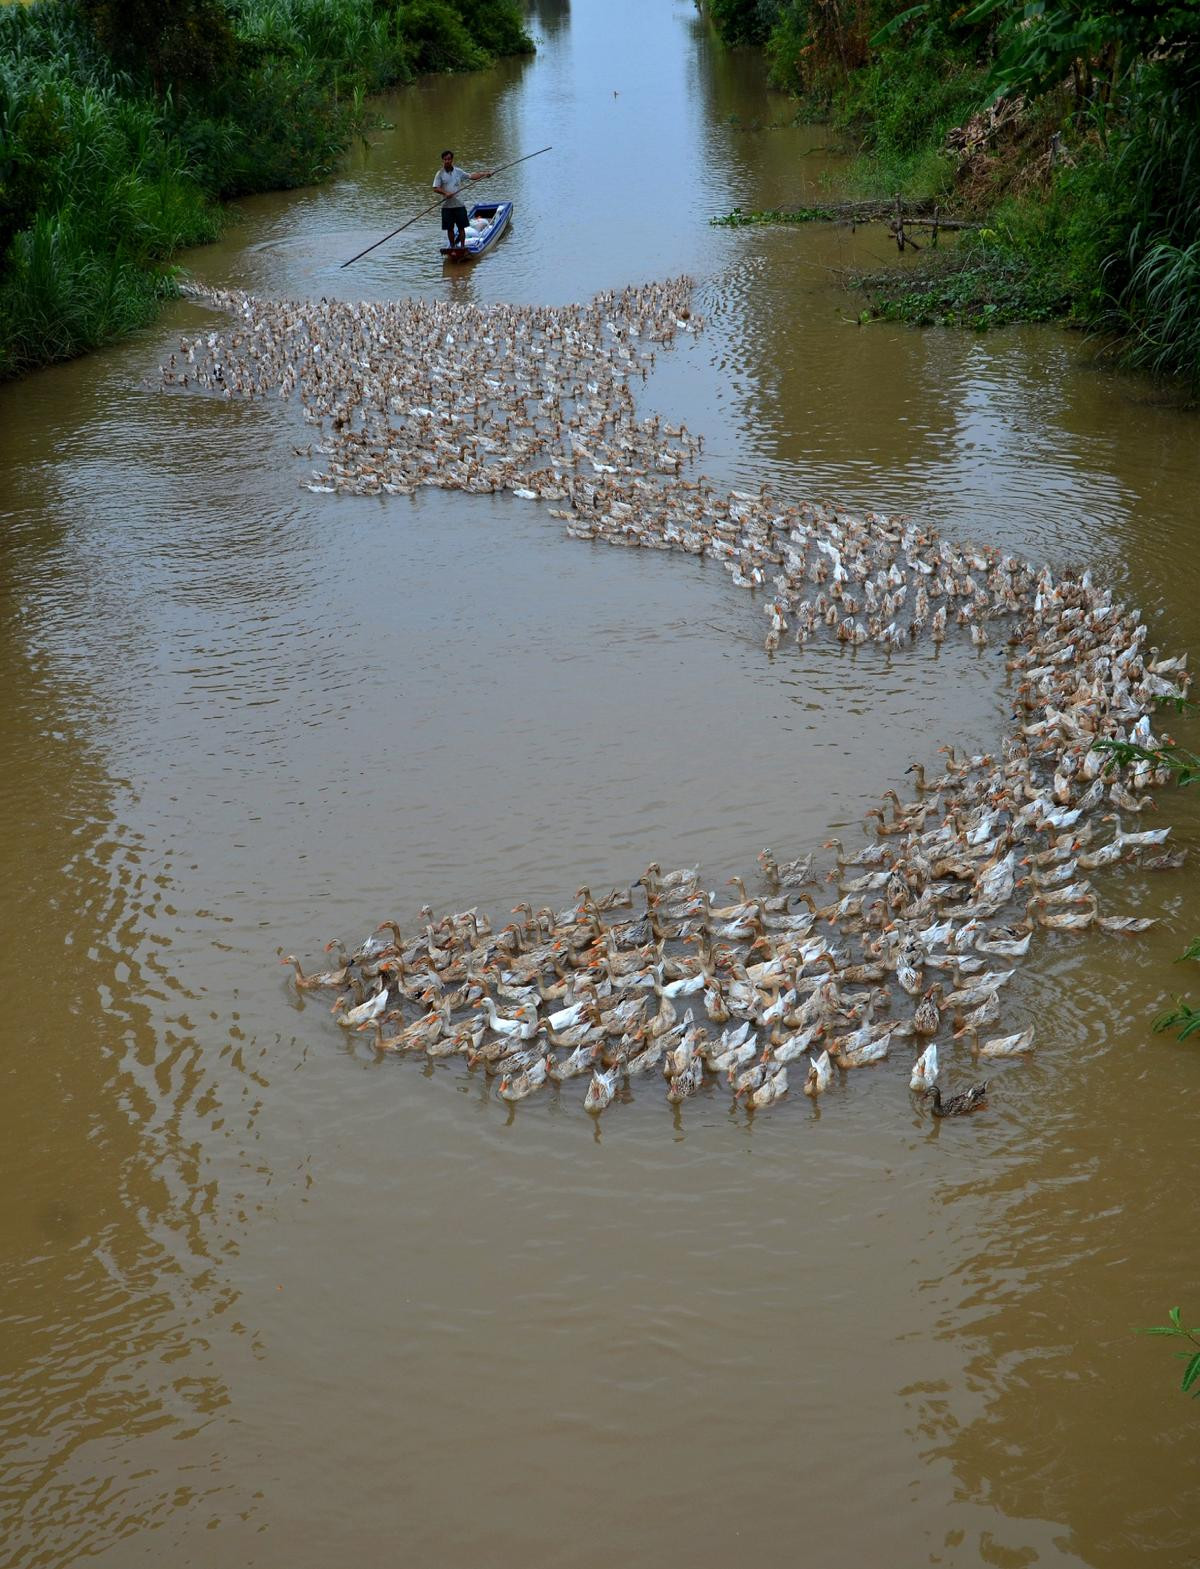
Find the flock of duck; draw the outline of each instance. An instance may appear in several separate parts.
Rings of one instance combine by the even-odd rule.
[[[182,340],[161,381],[233,398],[299,394],[306,418],[323,427],[312,490],[391,495],[427,485],[549,499],[572,536],[618,545],[683,551],[720,560],[738,585],[764,591],[767,651],[822,635],[891,649],[956,636],[1002,645],[1015,682],[1015,722],[996,753],[967,757],[945,748],[936,778],[914,763],[914,799],[890,790],[867,816],[871,841],[851,853],[831,838],[832,865],[819,868],[815,855],[782,864],[763,850],[757,891],[735,877],[729,903],[701,887],[699,869],[647,869],[633,884],[597,898],[585,887],[563,911],[520,906],[498,931],[476,909],[437,918],[427,906],[407,933],[389,919],[353,952],[334,941],[334,968],[311,974],[290,954],[298,989],[332,991],[337,1023],[369,1034],[380,1053],[464,1058],[510,1101],[586,1076],[585,1108],[598,1113],[635,1083],[662,1078],[667,1099],[678,1104],[718,1078],[743,1103],[762,1110],[789,1093],[791,1073],[814,1099],[843,1074],[910,1050],[908,1083],[940,1116],[966,1114],[986,1104],[987,1080],[943,1097],[938,1046],[984,1062],[1021,1058],[1036,1048],[1034,1027],[995,1034],[1015,961],[1045,932],[1142,933],[1154,919],[1102,913],[1091,873],[1127,861],[1155,871],[1180,866],[1184,855],[1162,850],[1170,830],[1124,828],[1169,777],[1145,756],[1121,768],[1095,742],[1124,741],[1153,752],[1152,716],[1160,701],[1187,694],[1186,657],[1161,658],[1140,615],[1082,573],[1056,574],[990,547],[956,546],[912,521],[718,488],[688,472],[704,443],[684,427],[637,417],[631,384],[678,333],[698,330],[687,278],[598,296],[589,306],[552,308],[431,303],[273,302],[227,291],[192,291],[233,318],[228,330]]]

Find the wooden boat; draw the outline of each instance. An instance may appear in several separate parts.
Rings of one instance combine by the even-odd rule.
[[[474,261],[494,246],[506,228],[512,215],[513,205],[511,201],[495,203],[482,203],[473,205],[469,211],[465,247],[441,246],[441,253],[447,261],[456,262]]]

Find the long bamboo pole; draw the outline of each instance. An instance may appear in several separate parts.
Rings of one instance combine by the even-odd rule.
[[[358,253],[340,265],[342,270],[380,246],[419,219],[443,204],[443,198],[439,199],[390,233]],[[491,170],[482,180],[490,179],[501,172],[548,151],[552,150],[552,146],[548,146]]]

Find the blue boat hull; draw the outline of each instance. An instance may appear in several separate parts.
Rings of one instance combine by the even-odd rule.
[[[480,203],[473,205],[468,214],[468,235],[466,248],[451,248],[445,245],[441,246],[441,253],[446,260],[452,262],[474,261],[493,248],[509,224],[513,208],[511,201],[496,203]],[[487,228],[473,232],[469,224],[478,217],[487,218],[489,222]]]

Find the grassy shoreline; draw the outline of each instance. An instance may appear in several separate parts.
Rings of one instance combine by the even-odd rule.
[[[960,239],[953,257],[925,257],[916,269],[860,276],[878,314],[917,323],[988,325],[1059,318],[1085,328],[1120,364],[1159,376],[1200,394],[1200,6],[1190,0],[1176,8],[1131,7],[1122,0],[1063,0],[1052,6],[1027,7],[1022,0],[978,0],[963,7],[951,0],[841,0],[833,7],[812,0],[698,0],[726,44],[764,48],[773,84],[794,94],[801,117],[828,119],[856,148],[845,197],[926,199],[979,225]]]
[[[328,176],[369,122],[366,95],[431,72],[482,69],[501,56],[533,50],[513,0],[169,0],[34,0],[30,5],[0,5],[0,380],[83,353],[152,319],[162,298],[176,292],[170,259],[182,248],[214,239],[222,224],[222,203],[244,194],[316,183]]]

